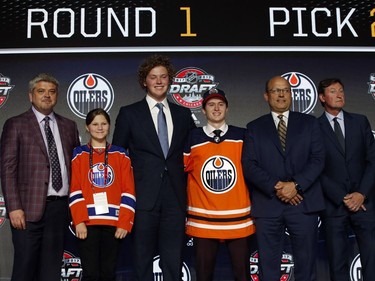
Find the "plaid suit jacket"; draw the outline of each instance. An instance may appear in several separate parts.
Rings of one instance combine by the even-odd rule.
[[[10,118],[5,122],[1,138],[1,167],[1,183],[5,201],[6,208],[8,213],[14,210],[21,209],[25,212],[26,221],[34,222],[40,220],[44,212],[49,181],[50,167],[48,154],[37,119],[31,108],[23,114]],[[79,145],[79,136],[76,123],[55,113],[60,134],[67,170],[70,178],[70,165],[73,148]]]

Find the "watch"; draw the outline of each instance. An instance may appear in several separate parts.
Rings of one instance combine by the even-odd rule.
[[[295,188],[297,191],[297,193],[302,194],[303,192],[303,191],[299,184],[295,181],[294,180]]]

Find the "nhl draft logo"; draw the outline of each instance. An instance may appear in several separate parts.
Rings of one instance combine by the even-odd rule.
[[[163,281],[163,276],[160,264],[160,256],[158,255],[154,257],[153,262],[153,267],[154,281]],[[192,281],[190,271],[187,265],[183,261],[182,272],[182,276],[181,281]]]
[[[362,273],[362,269],[360,257],[360,254],[358,254],[353,260],[350,267],[350,277],[351,281],[362,281],[363,279]]]
[[[292,99],[291,110],[296,111],[307,114],[313,111],[317,102],[318,98],[316,87],[310,78],[304,74],[297,72],[290,72],[280,75],[285,78],[291,85],[291,89]]]
[[[104,78],[104,77],[94,73],[88,73],[80,76],[73,81],[69,87],[67,94],[67,100],[69,107],[73,113],[79,117],[84,119],[89,111],[96,108],[102,108],[108,112],[111,108],[113,104],[114,100],[114,92],[112,86],[107,79]]]
[[[219,84],[214,82],[214,76],[205,72],[204,70],[194,67],[188,67],[178,71],[175,76],[169,90],[168,94],[172,96],[173,100],[178,104],[184,107],[191,109],[197,109],[201,107],[202,103],[202,97],[203,93],[217,86]]]
[[[14,85],[10,85],[10,78],[8,77],[6,77],[0,73],[0,108],[4,105],[7,100],[9,96],[10,91],[13,89]]]
[[[371,73],[369,78],[370,80],[368,83],[369,87],[368,92],[369,95],[370,93],[375,100],[375,73]]]
[[[61,276],[61,281],[80,281],[82,277],[82,272],[81,259],[78,257],[76,257],[71,253],[67,251],[64,251],[62,263]]]
[[[210,158],[203,164],[201,172],[201,179],[203,183],[205,188],[209,191],[213,193],[224,193],[230,191],[234,187],[237,180],[237,173],[236,168],[232,161],[229,158],[222,156],[217,155]]]
[[[4,198],[2,194],[0,194],[0,229],[3,226],[6,220],[6,211]]]
[[[281,272],[280,281],[290,281],[292,277],[293,273],[294,266],[293,257],[292,255],[287,253],[283,253],[282,255],[281,262]],[[258,265],[259,255],[258,251],[256,251],[250,255],[250,276],[252,281],[259,281],[259,269]]]
[[[95,187],[102,188],[109,186],[113,183],[114,179],[114,173],[112,167],[109,165],[106,166],[102,163],[96,163],[92,168],[90,172],[89,170],[89,179]]]

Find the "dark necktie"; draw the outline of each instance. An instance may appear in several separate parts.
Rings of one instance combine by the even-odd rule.
[[[277,127],[279,137],[283,151],[285,151],[286,143],[286,132],[287,130],[285,121],[283,119],[283,115],[281,114],[277,116],[280,120],[278,124],[278,129]]]
[[[345,152],[345,141],[341,127],[337,120],[337,117],[336,117],[334,118],[333,119],[334,125],[334,129],[336,136],[338,140],[338,141]]]
[[[47,141],[50,164],[52,168],[52,187],[58,192],[62,187],[62,181],[61,170],[56,145],[49,123],[50,118],[47,115],[44,119],[45,123],[44,128]]]
[[[217,144],[218,143],[220,142],[220,135],[222,131],[219,129],[217,129],[213,131],[213,132],[215,136],[214,135],[214,140]]]
[[[168,136],[168,132],[167,128],[166,119],[165,115],[163,111],[163,104],[158,102],[156,106],[159,108],[159,112],[157,117],[158,131],[158,135],[161,147],[162,147],[163,153],[166,159],[168,153],[169,147]]]

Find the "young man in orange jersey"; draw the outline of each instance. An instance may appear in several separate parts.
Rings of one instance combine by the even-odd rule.
[[[198,281],[206,281],[213,280],[215,262],[220,242],[225,241],[231,257],[234,276],[234,280],[247,281],[250,277],[248,237],[256,231],[250,214],[251,206],[249,192],[242,173],[241,156],[244,133],[244,129],[228,125],[225,120],[228,109],[228,103],[224,91],[214,88],[203,94],[202,110],[207,119],[207,125],[202,128],[197,128],[191,131],[184,153],[185,170],[188,174],[188,212],[186,233],[194,238],[195,253],[196,277]]]

